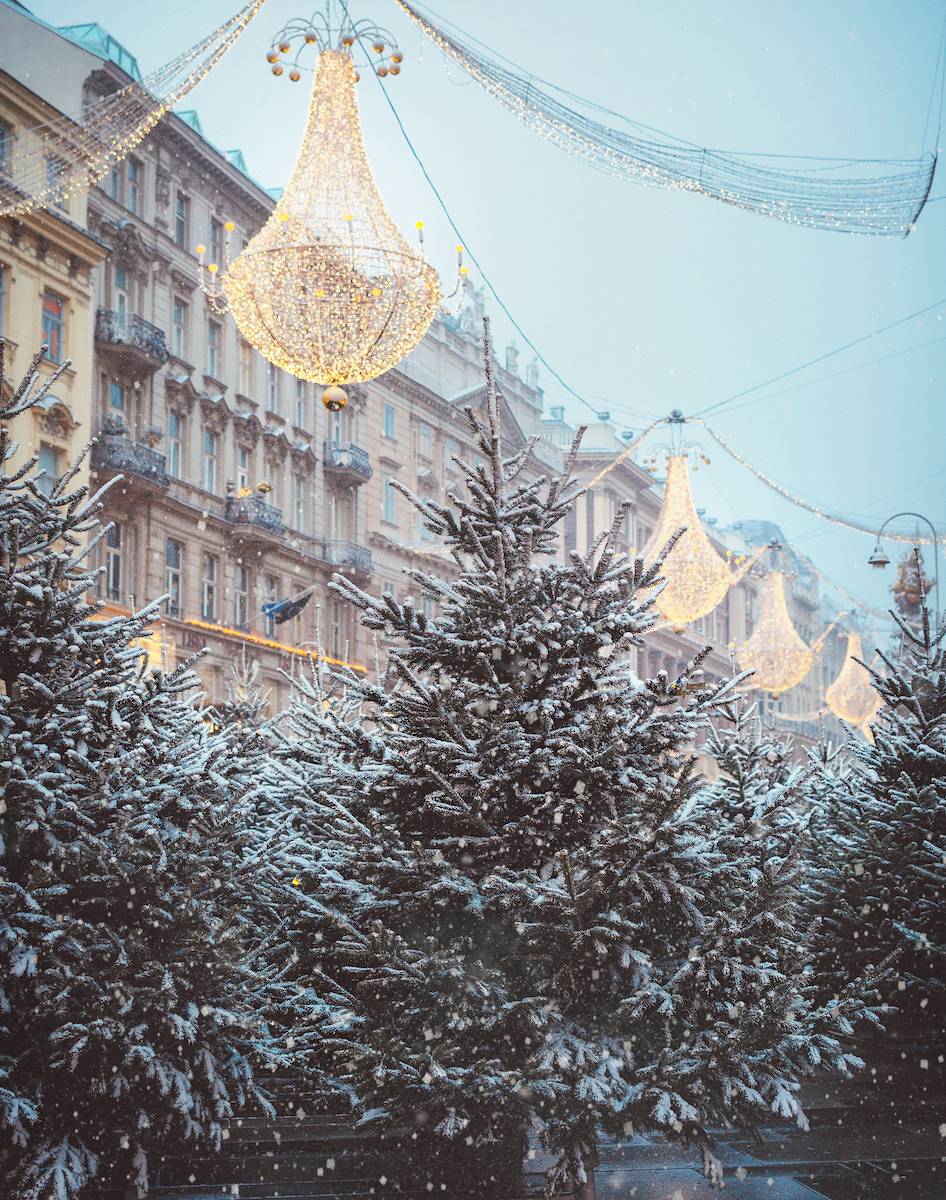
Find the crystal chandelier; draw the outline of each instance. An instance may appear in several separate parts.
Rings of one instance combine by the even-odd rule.
[[[878,713],[882,704],[879,694],[871,684],[869,675],[861,661],[863,652],[860,636],[853,631],[848,634],[847,648],[844,663],[837,677],[826,689],[825,698],[829,708],[835,715],[855,728],[864,729]]]
[[[656,608],[671,625],[679,629],[709,613],[724,599],[730,589],[742,579],[755,560],[738,556],[731,565],[713,545],[695,508],[689,481],[689,457],[693,447],[667,453],[667,474],[662,505],[656,527],[643,553],[644,560],[652,561],[679,529],[686,529],[663,564],[662,574],[666,582],[655,602]],[[656,461],[652,455],[645,464],[653,468]],[[708,463],[708,459],[701,455],[702,462]]]
[[[437,275],[422,255],[422,223],[418,222],[421,245],[413,249],[387,213],[371,172],[361,132],[355,88],[360,76],[352,55],[364,47],[370,69],[384,79],[400,74],[404,58],[388,33],[364,22],[354,23],[330,1],[310,19],[295,19],[280,31],[267,55],[273,74],[301,79],[303,51],[315,46],[317,55],[305,134],[290,181],[267,222],[234,261],[204,264],[205,247],[198,246],[203,288],[218,312],[231,312],[241,333],[268,361],[299,378],[326,385],[325,406],[336,409],[346,402],[342,384],[369,380],[394,366],[419,343],[436,313],[442,295]],[[466,279],[459,246],[460,291]]]

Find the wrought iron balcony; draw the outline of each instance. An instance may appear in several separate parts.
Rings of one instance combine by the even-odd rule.
[[[355,444],[344,444],[326,441],[324,445],[324,469],[329,477],[350,486],[357,486],[369,480],[373,473],[368,452]]]
[[[333,566],[343,570],[348,570],[366,576],[371,576],[373,563],[371,550],[367,548],[348,541],[334,540],[325,543],[324,552],[325,560]]]
[[[110,419],[105,425],[91,452],[91,467],[102,474],[120,474],[132,484],[135,480],[144,481],[161,489],[168,489],[170,482],[166,469],[165,455],[147,445],[132,441],[129,437],[124,422]]]
[[[135,314],[124,314],[111,310],[99,308],[96,315],[95,337],[99,348],[121,355],[126,361],[130,361],[142,369],[153,371],[168,361],[169,352],[164,331]]]
[[[226,498],[225,515],[226,519],[236,525],[280,537],[284,536],[285,526],[281,510],[270,504],[257,495],[231,496]]]

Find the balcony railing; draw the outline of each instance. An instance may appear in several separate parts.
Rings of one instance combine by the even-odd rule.
[[[263,500],[259,496],[251,495],[241,497],[231,496],[226,499],[225,514],[226,519],[234,524],[258,529],[277,536],[284,536],[285,526],[281,510]]]
[[[361,574],[371,575],[373,562],[370,549],[348,541],[334,540],[325,543],[324,554],[325,560],[333,566],[354,571]]]
[[[130,480],[136,477],[147,481],[162,489],[168,488],[170,480],[166,470],[165,456],[151,447],[131,441],[126,435],[104,433],[92,447],[91,456],[91,467],[97,471],[123,475]]]
[[[137,358],[142,365],[155,369],[168,361],[169,352],[164,331],[136,314],[126,314],[102,308],[97,309],[95,339],[101,345],[125,352]]]
[[[324,445],[324,466],[327,474],[347,484],[357,486],[369,480],[373,473],[368,452],[355,444],[343,444],[327,441]]]

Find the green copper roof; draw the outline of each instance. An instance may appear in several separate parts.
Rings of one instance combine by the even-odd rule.
[[[138,81],[142,78],[136,58],[101,26],[97,22],[57,27],[57,32],[79,45],[105,59],[114,63],[127,73],[134,80]]]

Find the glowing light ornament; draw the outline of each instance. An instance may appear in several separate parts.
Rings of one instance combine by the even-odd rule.
[[[695,508],[689,481],[689,455],[685,451],[668,454],[667,474],[663,500],[657,525],[642,555],[647,562],[654,559],[674,534],[684,527],[686,531],[666,559],[662,572],[666,582],[655,602],[656,609],[677,629],[711,612],[725,597],[730,589],[742,579],[756,559],[738,558],[735,570],[713,545]]]
[[[204,289],[219,312],[231,312],[242,334],[267,360],[297,377],[325,385],[325,406],[335,410],[347,403],[342,384],[372,379],[397,364],[422,338],[437,311],[442,296],[437,274],[422,256],[423,222],[417,223],[421,249],[412,248],[385,209],[369,165],[361,131],[355,88],[359,77],[352,55],[356,47],[371,45],[369,67],[384,79],[399,73],[404,59],[388,34],[363,22],[353,23],[330,2],[309,20],[295,19],[281,31],[267,55],[274,74],[283,74],[280,58],[300,42],[288,78],[299,79],[301,50],[314,46],[318,53],[304,138],[290,181],[268,221],[234,261],[225,266],[211,262],[203,276],[204,247],[198,247]],[[465,283],[461,246],[457,248],[460,279]]]
[[[751,636],[738,650],[740,668],[755,672],[749,684],[772,694],[779,694],[792,688],[805,678],[814,660],[814,651],[802,639],[795,628],[788,611],[785,593],[785,579],[782,572],[774,571],[767,576],[762,592],[760,616]]]
[[[849,632],[845,661],[838,675],[825,691],[825,699],[831,711],[838,717],[854,727],[866,732],[867,727],[877,714],[882,706],[880,695],[871,684],[869,674],[861,662],[863,654],[860,636],[854,632]]]

